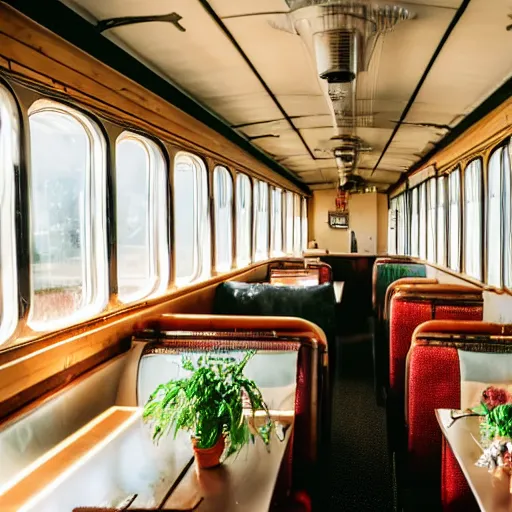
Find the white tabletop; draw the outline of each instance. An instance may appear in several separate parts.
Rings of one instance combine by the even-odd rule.
[[[464,474],[480,508],[484,512],[512,512],[512,479],[503,470],[499,469],[494,472],[490,472],[485,468],[476,466],[475,464],[484,451],[479,443],[479,417],[472,416],[462,418],[452,423],[451,409],[436,409],[436,415],[443,434],[450,446]]]

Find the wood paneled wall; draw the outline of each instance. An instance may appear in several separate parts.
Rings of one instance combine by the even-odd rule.
[[[8,5],[0,3],[0,70],[8,75],[63,97],[103,116],[146,131],[161,139],[206,157],[214,157],[218,162],[266,180],[270,183],[303,194],[294,184],[270,170],[255,158],[245,152],[235,144],[194,118],[55,35],[19,13]]]

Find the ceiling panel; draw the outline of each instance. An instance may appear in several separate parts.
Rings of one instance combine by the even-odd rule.
[[[472,0],[440,54],[420,91],[415,104],[411,110],[408,118],[425,122],[437,122],[441,118],[448,124],[454,125],[461,120],[461,115],[469,113],[507,79],[512,75],[512,33],[506,31],[506,26],[510,24],[509,16],[512,12],[512,2],[508,0],[493,1],[483,0]]]
[[[91,21],[115,17],[179,13],[187,32],[180,32],[170,24],[160,23],[137,24],[110,30],[105,34],[223,118],[255,144],[309,183],[336,183],[338,171],[332,155],[326,150],[335,146],[330,140],[336,132],[332,127],[331,107],[326,95],[326,83],[318,80],[315,62],[308,45],[300,36],[273,28],[270,23],[285,19],[288,9],[285,0],[208,0],[210,5],[252,64],[253,70],[215,19],[206,11],[199,0],[62,0],[67,4],[74,1]],[[360,154],[361,175],[373,182],[388,184],[399,179],[402,172],[416,162],[460,120],[512,74],[511,33],[505,30],[512,8],[512,0],[472,0],[430,71],[402,126],[396,132],[376,171],[372,172],[436,49],[462,0],[408,0],[405,4],[417,14],[415,19],[402,23],[383,37],[376,50],[369,71],[358,75],[357,88],[360,100],[373,113],[373,125],[357,128],[357,134],[373,150]],[[315,151],[316,159],[312,158],[308,150]]]
[[[383,102],[387,100],[407,102],[421,77],[439,42],[456,12],[452,9],[428,7],[418,5],[411,8],[417,15],[415,19],[399,24],[392,32],[387,33],[384,37],[380,59],[375,100]]]
[[[226,26],[235,38],[267,84],[275,95],[289,95],[296,96],[321,95],[322,91],[316,73],[316,65],[299,35],[292,34],[273,28],[269,23],[269,16],[249,16],[242,18],[237,18],[225,20]]]
[[[235,0],[209,0],[209,4],[214,8],[216,12],[220,17],[240,16],[257,13],[281,12],[285,12],[289,11],[285,0]]]

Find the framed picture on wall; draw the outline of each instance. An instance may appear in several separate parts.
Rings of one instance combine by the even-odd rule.
[[[328,221],[330,228],[337,229],[348,229],[349,225],[349,217],[348,213],[334,212],[330,211],[328,214]]]

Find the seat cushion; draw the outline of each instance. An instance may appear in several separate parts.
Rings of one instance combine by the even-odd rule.
[[[287,316],[303,318],[314,323],[323,329],[328,340],[332,340],[334,336],[335,320],[335,296],[332,284],[328,283],[320,285],[305,287],[288,286],[284,287],[278,287],[265,283],[245,283],[228,281],[220,284],[216,290],[213,310],[214,314],[267,316]]]

